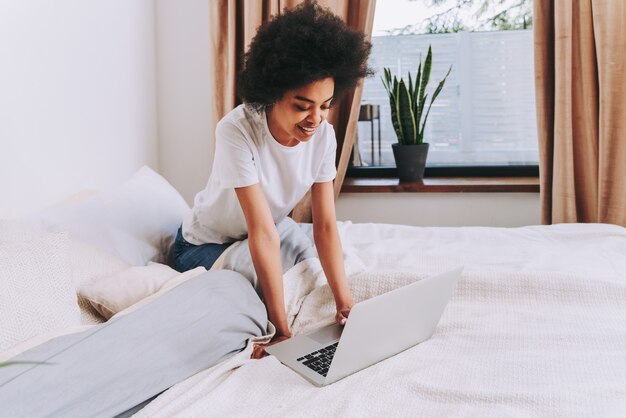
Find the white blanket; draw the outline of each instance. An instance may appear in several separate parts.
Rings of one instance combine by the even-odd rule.
[[[135,417],[284,416],[517,416],[623,416],[626,409],[626,229],[607,225],[563,225],[517,228],[423,228],[400,226],[344,223],[340,225],[352,291],[358,301],[462,264],[466,269],[432,339],[327,387],[317,389],[272,357],[250,361],[251,344],[243,352],[172,387],[140,411]],[[333,301],[317,259],[308,259],[285,274],[286,304],[293,331],[297,334],[333,320]]]

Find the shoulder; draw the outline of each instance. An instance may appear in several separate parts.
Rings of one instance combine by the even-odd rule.
[[[252,125],[254,126],[259,125],[262,121],[262,113],[245,104],[240,104],[228,113],[218,122],[217,127],[233,125],[244,128],[248,125]]]
[[[235,108],[222,117],[217,124],[216,129],[218,130],[222,130],[234,128],[240,128],[244,120],[245,122],[245,114],[243,109],[243,105],[240,105]]]
[[[241,104],[225,115],[218,123],[216,127],[216,141],[227,141],[239,138],[243,138],[248,140],[253,139],[257,134],[261,120],[258,112],[244,104]]]

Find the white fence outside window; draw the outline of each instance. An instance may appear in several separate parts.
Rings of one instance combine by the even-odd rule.
[[[378,139],[374,139],[375,161],[370,160],[372,146],[370,126],[367,122],[359,122],[358,137],[361,159],[364,165],[395,165],[390,144],[398,142],[390,120],[389,100],[381,81],[382,67],[389,67],[394,75],[403,76],[408,83],[407,74],[409,70],[415,78],[420,58],[424,60],[430,44],[433,50],[433,64],[428,91],[429,97],[452,64],[452,71],[442,91],[433,105],[426,126],[424,141],[430,143],[428,165],[472,166],[483,165],[536,165],[538,161],[537,129],[536,125],[532,30],[464,32],[445,34],[389,36],[377,36],[372,39],[373,47],[369,63],[376,71],[376,75],[365,80],[362,104],[380,104],[382,155],[382,162],[378,158]]]

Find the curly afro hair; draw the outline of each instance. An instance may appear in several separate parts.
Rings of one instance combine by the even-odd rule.
[[[371,43],[366,40],[363,32],[349,28],[343,21],[329,10],[321,7],[315,2],[306,2],[278,16],[260,27],[255,35],[245,56],[243,69],[238,76],[237,84],[238,94],[242,101],[260,109],[268,107],[283,97],[285,92],[331,76],[335,84],[335,100],[346,90],[354,88],[360,79],[373,73],[367,66],[367,61],[371,48]]]

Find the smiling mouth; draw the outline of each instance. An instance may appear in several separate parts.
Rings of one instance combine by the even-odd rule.
[[[317,128],[317,125],[316,127],[306,128],[302,126],[298,125],[297,126],[301,131],[307,135],[311,135],[314,134]]]

